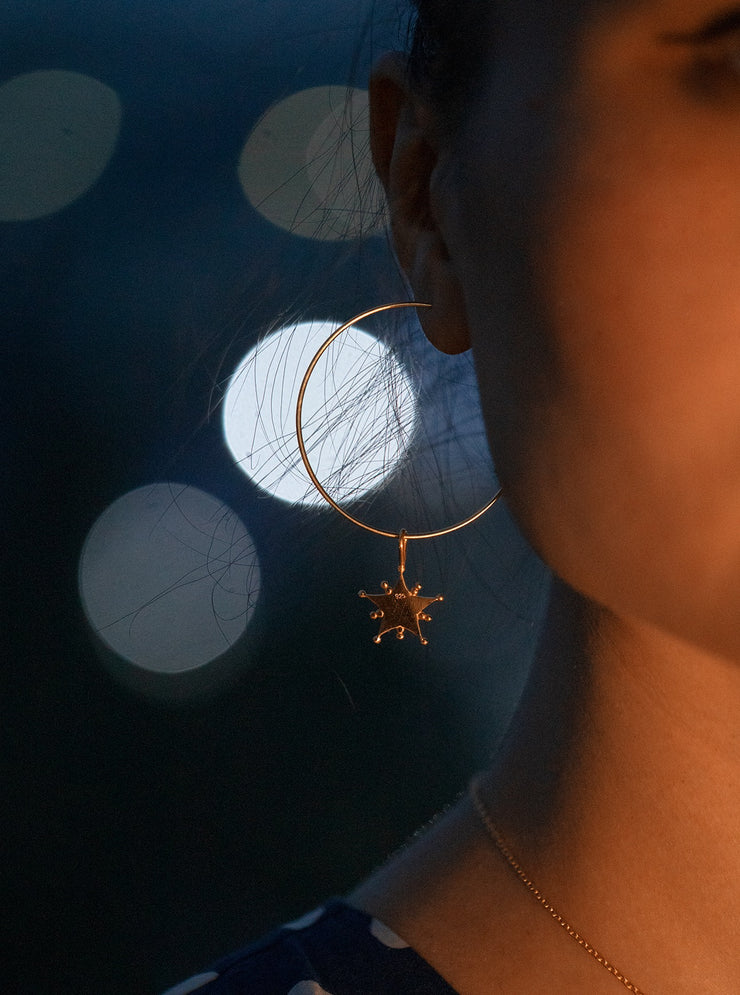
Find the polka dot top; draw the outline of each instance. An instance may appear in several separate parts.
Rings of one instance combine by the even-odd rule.
[[[379,921],[339,900],[334,900],[298,920],[287,924],[253,944],[224,958],[209,971],[197,975],[167,991],[165,995],[347,995],[456,995],[453,989],[407,944]]]

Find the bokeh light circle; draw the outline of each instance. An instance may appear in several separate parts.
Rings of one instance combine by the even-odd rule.
[[[100,639],[121,658],[148,670],[174,675],[202,667],[226,652],[244,632],[253,613],[260,586],[259,563],[252,539],[237,515],[220,500],[196,488],[164,481],[133,490],[115,501],[98,518],[87,535],[79,563],[79,590],[86,617]]]
[[[240,156],[238,175],[243,190],[250,203],[269,221],[292,234],[328,241],[351,239],[384,231],[386,226],[385,202],[371,162],[369,150],[369,116],[367,91],[356,88],[325,86],[299,91],[268,109],[251,132]]]
[[[43,70],[16,76],[0,87],[0,221],[20,221],[36,219],[58,211],[75,201],[97,181],[111,158],[119,135],[122,112],[118,96],[111,88],[92,77],[75,72],[56,70]]]
[[[403,460],[417,425],[416,391],[407,373],[384,343],[358,326],[348,329],[323,355],[309,382],[304,399],[303,422],[306,447],[316,475],[340,504],[357,499],[381,486]],[[245,357],[230,379],[223,404],[223,427],[226,444],[239,467],[262,489],[287,502],[326,506],[312,484],[301,461],[295,433],[295,409],[300,383],[313,356],[340,322],[313,321],[282,328],[260,342]]]

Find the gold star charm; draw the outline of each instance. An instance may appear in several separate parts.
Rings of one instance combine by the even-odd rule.
[[[380,643],[382,636],[387,632],[395,630],[398,639],[403,639],[407,630],[418,637],[423,646],[429,642],[423,637],[420,630],[420,621],[430,621],[431,617],[424,610],[431,604],[443,600],[443,596],[429,597],[422,597],[418,595],[422,585],[418,584],[412,589],[407,588],[404,578],[407,538],[403,531],[399,536],[399,577],[393,589],[385,580],[381,584],[384,593],[368,594],[364,591],[359,591],[359,596],[371,600],[376,607],[376,611],[371,613],[370,618],[381,620],[380,630],[374,638],[374,643]]]

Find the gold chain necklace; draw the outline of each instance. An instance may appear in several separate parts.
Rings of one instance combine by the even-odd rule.
[[[589,943],[552,905],[526,874],[510,850],[494,824],[487,809],[482,800],[479,789],[479,778],[475,778],[470,785],[470,795],[478,815],[487,833],[502,856],[523,883],[540,904],[565,931],[572,938],[628,990],[636,995],[646,995],[643,991],[632,982]]]

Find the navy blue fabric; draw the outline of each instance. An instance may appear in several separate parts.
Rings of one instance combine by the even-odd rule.
[[[454,990],[412,949],[370,916],[334,899],[302,921],[284,926],[257,942],[220,960],[207,972],[171,989],[166,995],[194,992],[198,995],[352,995],[454,995]]]

